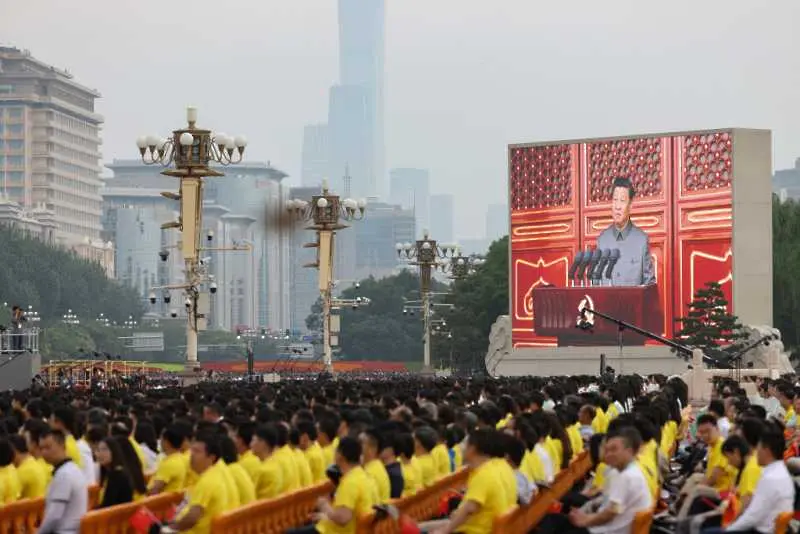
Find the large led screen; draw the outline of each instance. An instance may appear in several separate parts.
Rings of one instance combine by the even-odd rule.
[[[510,266],[511,312],[514,347],[651,344],[646,338],[596,317],[592,333],[576,328],[578,302],[585,301],[597,310],[671,339],[676,328],[675,318],[684,315],[695,291],[709,281],[720,283],[732,309],[733,282],[732,229],[733,131],[710,131],[676,135],[607,139],[549,144],[509,146]]]

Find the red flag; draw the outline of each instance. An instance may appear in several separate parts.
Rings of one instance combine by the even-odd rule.
[[[153,525],[159,522],[156,516],[148,509],[144,507],[140,507],[130,518],[129,523],[132,529],[139,533],[147,534]]]

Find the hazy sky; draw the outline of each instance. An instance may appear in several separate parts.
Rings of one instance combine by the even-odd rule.
[[[672,0],[668,2],[633,0],[387,0],[386,69],[386,117],[387,167],[410,166],[430,168],[434,193],[456,193],[456,234],[460,237],[482,237],[486,204],[504,202],[507,192],[506,145],[515,142],[728,126],[768,128],[774,131],[774,167],[789,167],[800,154],[800,0]],[[164,134],[182,125],[186,104],[200,108],[200,125],[250,138],[249,159],[269,160],[299,183],[302,125],[326,120],[329,87],[338,81],[336,0],[135,0],[0,0],[0,43],[28,49],[41,60],[72,71],[77,80],[102,92],[99,110],[105,117],[104,159],[136,157],[135,137],[143,132]]]

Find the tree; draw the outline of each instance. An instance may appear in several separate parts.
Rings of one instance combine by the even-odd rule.
[[[773,226],[773,325],[781,331],[782,341],[786,347],[800,347],[800,328],[795,326],[800,315],[800,279],[796,276],[800,269],[800,203],[792,200],[781,202],[773,195],[772,217]]]
[[[742,331],[742,325],[736,316],[728,312],[729,304],[718,282],[707,282],[704,287],[696,290],[693,300],[688,305],[687,316],[676,319],[683,326],[674,334],[677,341],[702,350],[707,353],[719,352],[723,350],[727,352],[735,352],[740,346],[738,342],[747,337]]]

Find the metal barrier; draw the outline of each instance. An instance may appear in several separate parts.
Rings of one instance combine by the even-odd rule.
[[[39,328],[16,331],[11,329],[0,331],[0,353],[13,355],[28,352],[32,353],[39,352]]]

